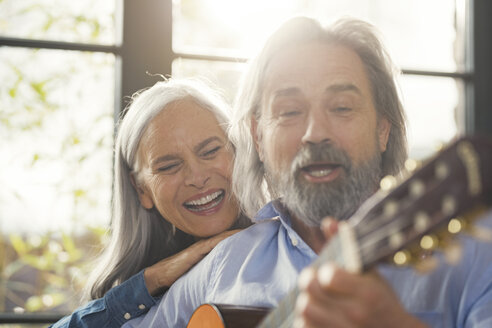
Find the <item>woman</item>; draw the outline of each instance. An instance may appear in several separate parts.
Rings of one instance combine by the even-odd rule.
[[[231,191],[231,178],[233,151],[225,133],[229,120],[228,106],[211,90],[199,82],[190,80],[169,80],[161,82],[135,96],[119,126],[115,149],[115,176],[112,231],[110,242],[89,280],[88,289],[93,301],[56,323],[52,327],[119,327],[128,320],[144,313],[157,302],[155,298],[168,288],[172,283],[203,257],[220,241],[235,232],[227,230],[245,227],[250,224],[250,220],[240,214],[239,207]]]

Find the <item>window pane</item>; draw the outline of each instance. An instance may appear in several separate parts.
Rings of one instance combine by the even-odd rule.
[[[99,44],[115,44],[115,24],[114,20],[116,0],[79,0],[75,1],[57,0],[2,0],[0,4],[0,35],[23,38]]]
[[[335,0],[331,1],[321,0],[272,0],[268,1],[256,0],[245,1],[241,0],[175,0],[173,14],[173,46],[176,52],[204,52],[236,55],[247,58],[260,46],[275,27],[290,16],[302,14],[318,18],[323,22],[328,22],[342,15],[347,15],[368,20],[377,26],[382,32],[389,48],[399,66],[410,69],[419,69],[452,71],[456,70],[457,65],[454,55],[454,49],[457,32],[455,28],[455,2],[448,0]]]
[[[175,77],[194,77],[205,78],[210,81],[219,88],[223,95],[230,104],[232,104],[242,71],[245,67],[245,63],[240,63],[218,62],[202,60],[189,60],[180,58],[173,62],[172,71],[172,75]]]
[[[115,55],[47,50],[36,50],[4,47],[0,49],[0,78],[2,82],[0,93],[0,151],[2,158],[0,166],[0,236],[2,243],[1,283],[0,311],[32,311],[50,309],[62,304],[62,310],[72,309],[78,299],[71,287],[80,288],[83,283],[84,271],[79,265],[87,260],[87,254],[93,252],[87,247],[96,247],[103,230],[97,227],[107,226],[110,216],[112,169],[114,70]]]
[[[402,95],[407,116],[410,157],[417,159],[423,159],[433,154],[439,147],[448,142],[457,134],[456,111],[458,107],[459,91],[456,81],[452,78],[422,77],[410,75],[402,75],[400,82]],[[222,89],[230,103],[233,101],[241,72],[245,64],[228,63],[178,59],[173,64],[173,75],[178,77],[185,76],[204,76],[210,79]]]
[[[448,143],[457,133],[456,112],[458,107],[459,97],[458,86],[456,81],[451,78],[423,77],[412,76],[404,76],[401,80],[401,85],[408,122],[408,135],[411,158],[422,159],[431,155],[444,144]]]

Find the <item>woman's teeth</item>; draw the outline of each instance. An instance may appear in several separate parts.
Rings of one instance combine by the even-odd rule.
[[[184,204],[189,210],[196,211],[201,211],[206,210],[210,208],[212,208],[218,204],[219,204],[222,199],[224,194],[224,190],[221,190],[208,195],[199,199],[191,201],[184,203]]]

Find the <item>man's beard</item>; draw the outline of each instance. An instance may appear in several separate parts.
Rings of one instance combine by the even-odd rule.
[[[282,202],[293,215],[309,226],[319,226],[324,217],[331,216],[339,220],[344,220],[350,217],[366,199],[370,197],[377,189],[381,175],[381,155],[377,150],[374,156],[364,163],[354,166],[348,155],[342,150],[328,144],[305,145],[296,155],[291,165],[290,172],[277,174],[267,167],[265,167],[271,190],[277,195],[281,195]],[[340,165],[343,172],[338,178],[328,183],[310,183],[303,178],[301,169],[315,163],[335,163]]]

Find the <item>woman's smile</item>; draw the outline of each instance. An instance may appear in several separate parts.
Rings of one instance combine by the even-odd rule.
[[[218,212],[222,206],[225,195],[225,190],[221,189],[216,191],[211,190],[207,192],[199,194],[193,197],[189,200],[183,203],[183,206],[188,210],[194,213],[194,214],[206,216]]]

